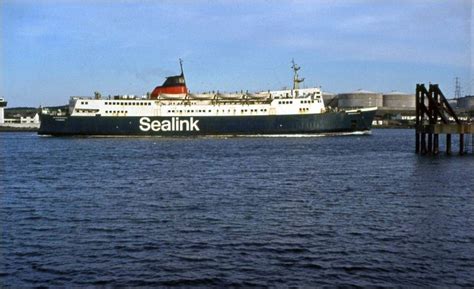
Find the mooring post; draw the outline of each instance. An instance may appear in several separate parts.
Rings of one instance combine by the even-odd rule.
[[[464,154],[464,134],[461,133],[459,136],[460,143],[459,154],[462,155]]]
[[[450,155],[451,153],[451,134],[447,134],[446,137],[446,154]]]
[[[438,155],[439,151],[439,134],[434,134],[433,145],[433,153],[434,155]]]

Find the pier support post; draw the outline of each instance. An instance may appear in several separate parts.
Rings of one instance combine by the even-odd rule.
[[[427,151],[430,155],[433,151],[433,137],[432,133],[428,133],[428,146]]]
[[[446,137],[446,153],[447,155],[451,155],[451,134],[447,134]]]
[[[426,139],[425,135],[426,135],[425,133],[421,133],[421,154],[424,155],[427,153],[426,144]]]
[[[474,153],[474,133],[471,133],[471,152]]]
[[[416,134],[416,146],[415,151],[418,155],[420,152],[420,135],[417,131],[415,134]]]
[[[438,155],[439,153],[439,134],[434,134],[433,145],[433,153],[434,155]]]
[[[464,134],[460,134],[459,137],[460,142],[458,143],[460,143],[459,154],[462,155],[464,154]]]

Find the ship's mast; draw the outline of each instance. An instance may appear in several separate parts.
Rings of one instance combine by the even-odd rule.
[[[294,61],[294,59],[292,59],[292,68],[294,72],[293,89],[294,90],[298,90],[299,88],[299,83],[303,82],[304,80],[304,78],[301,78],[301,80],[298,76],[298,69],[299,71],[301,67],[298,66]]]

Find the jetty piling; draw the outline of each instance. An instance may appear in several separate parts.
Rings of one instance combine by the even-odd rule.
[[[459,135],[459,154],[463,155],[469,151],[465,145],[465,134],[474,134],[474,125],[460,120],[445,97],[437,84],[430,84],[428,89],[422,84],[417,84],[416,89],[416,130],[415,153],[425,155],[425,154],[434,155],[439,154],[439,134],[446,134],[446,154],[452,154],[452,135],[455,134]]]

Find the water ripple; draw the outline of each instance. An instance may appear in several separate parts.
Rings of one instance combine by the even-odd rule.
[[[150,138],[40,138],[30,133],[2,133],[0,140],[0,283],[2,287],[200,287],[204,288],[335,287],[474,287],[474,181],[472,156],[424,158],[413,155],[412,130],[375,130],[371,136],[300,138],[197,138],[186,139]]]

